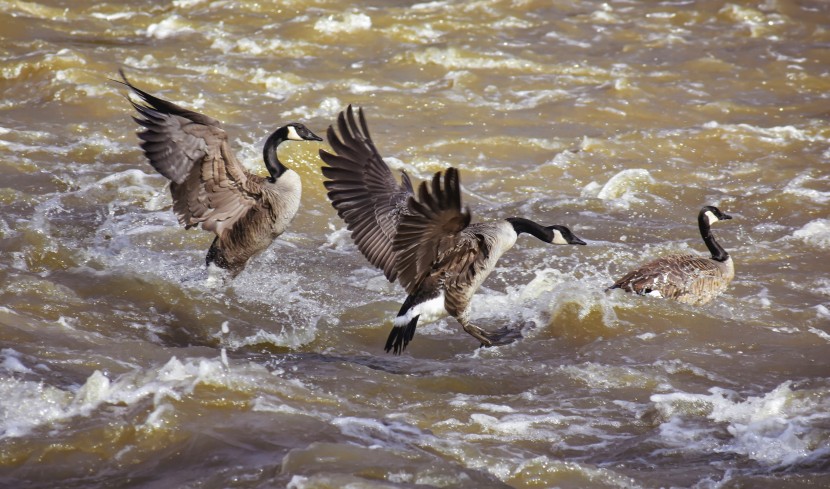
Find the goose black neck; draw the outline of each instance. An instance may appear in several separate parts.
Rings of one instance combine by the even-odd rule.
[[[706,245],[712,256],[712,259],[721,262],[726,261],[729,257],[728,253],[715,239],[711,231],[708,219],[704,212],[701,212],[698,218],[699,229],[702,237]]]
[[[528,219],[515,217],[505,219],[510,223],[517,234],[526,233],[530,234],[543,241],[549,243],[554,239],[554,234],[552,230]]]
[[[279,178],[288,168],[283,165],[279,160],[277,156],[277,147],[283,142],[287,140],[287,131],[285,127],[281,127],[269,136],[263,148],[263,157],[265,165],[273,180]]]

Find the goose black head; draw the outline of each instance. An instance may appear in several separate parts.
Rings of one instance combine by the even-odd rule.
[[[283,139],[297,141],[322,141],[323,139],[312,132],[308,128],[302,124],[292,122],[283,127],[287,133]]]
[[[704,206],[701,211],[701,213],[706,219],[708,224],[711,225],[720,220],[725,220],[732,219],[731,216],[721,211],[717,207],[711,206]]]
[[[562,245],[586,245],[587,243],[582,240],[570,231],[568,227],[560,225],[554,225],[546,227],[553,232],[553,237],[550,242],[553,244]]]

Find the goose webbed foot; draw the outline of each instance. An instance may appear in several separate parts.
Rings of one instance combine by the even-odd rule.
[[[467,324],[462,326],[466,332],[481,342],[481,347],[487,347],[507,345],[521,338],[522,339],[521,328],[502,327],[494,331],[487,331],[471,324]]]

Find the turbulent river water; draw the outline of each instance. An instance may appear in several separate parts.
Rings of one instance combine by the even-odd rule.
[[[580,0],[369,1],[293,0],[282,2],[174,1],[0,0],[0,487],[42,488],[407,488],[830,487],[830,3],[822,0],[607,2]],[[477,221],[515,216],[571,227],[589,246],[552,246],[522,235],[473,299],[473,322],[485,329],[522,326],[524,338],[509,346],[483,349],[450,318],[421,326],[403,356],[386,355],[382,347],[405,292],[362,258],[325,196],[318,152],[328,143],[285,143],[279,158],[303,177],[302,207],[288,231],[227,284],[210,280],[203,261],[213,235],[177,225],[167,182],[144,160],[124,87],[112,82],[121,67],[138,87],[223,121],[234,149],[252,170],[262,173],[263,140],[279,125],[296,120],[322,136],[348,103],[364,108],[375,143],[389,164],[421,181],[450,166],[460,169],[464,199]],[[737,276],[724,294],[703,307],[603,290],[632,267],[673,251],[707,254],[696,225],[697,211],[709,203],[734,216],[713,229],[734,260]]]

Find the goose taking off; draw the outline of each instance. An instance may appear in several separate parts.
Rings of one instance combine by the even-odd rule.
[[[712,256],[708,258],[694,255],[670,255],[648,263],[624,276],[613,284],[608,290],[618,288],[641,295],[648,295],[672,299],[692,305],[701,305],[710,301],[715,297],[725,291],[734,276],[734,265],[731,257],[716,241],[710,230],[710,226],[720,220],[732,219],[714,206],[703,206],[698,216],[698,224],[701,235]]]
[[[436,173],[430,182],[421,183],[416,197],[409,175],[402,171],[402,183],[398,183],[372,142],[362,109],[358,109],[358,120],[350,106],[338,116],[339,138],[333,127],[328,128],[327,138],[336,155],[320,149],[320,156],[327,165],[322,167],[328,196],[361,252],[373,265],[381,269],[389,281],[399,281],[408,294],[394,322],[384,350],[400,354],[412,339],[419,319],[427,321],[436,319],[448,313],[457,319],[465,331],[487,346],[508,344],[521,335],[504,327],[496,332],[488,332],[470,323],[470,304],[473,295],[493,269],[501,255],[513,246],[519,234],[526,233],[552,244],[586,244],[564,226],[543,226],[521,217],[472,224],[469,209],[462,209],[459,174],[455,167]]]
[[[302,124],[291,123],[277,129],[266,141],[263,152],[264,162],[270,176],[264,177],[249,173],[239,162],[231,150],[227,135],[219,121],[153,96],[131,84],[120,69],[123,83],[142,100],[144,105],[128,99],[141,117],[132,118],[145,129],[137,135],[142,141],[141,146],[149,162],[157,171],[170,180],[174,211],[180,223],[187,229],[201,224],[203,230],[215,232],[216,236],[206,256],[206,262],[228,270],[234,276],[241,272],[250,258],[268,247],[275,238],[283,233],[297,212],[300,203],[301,183],[297,173],[285,167],[277,158],[277,148],[283,141],[323,141]]]

